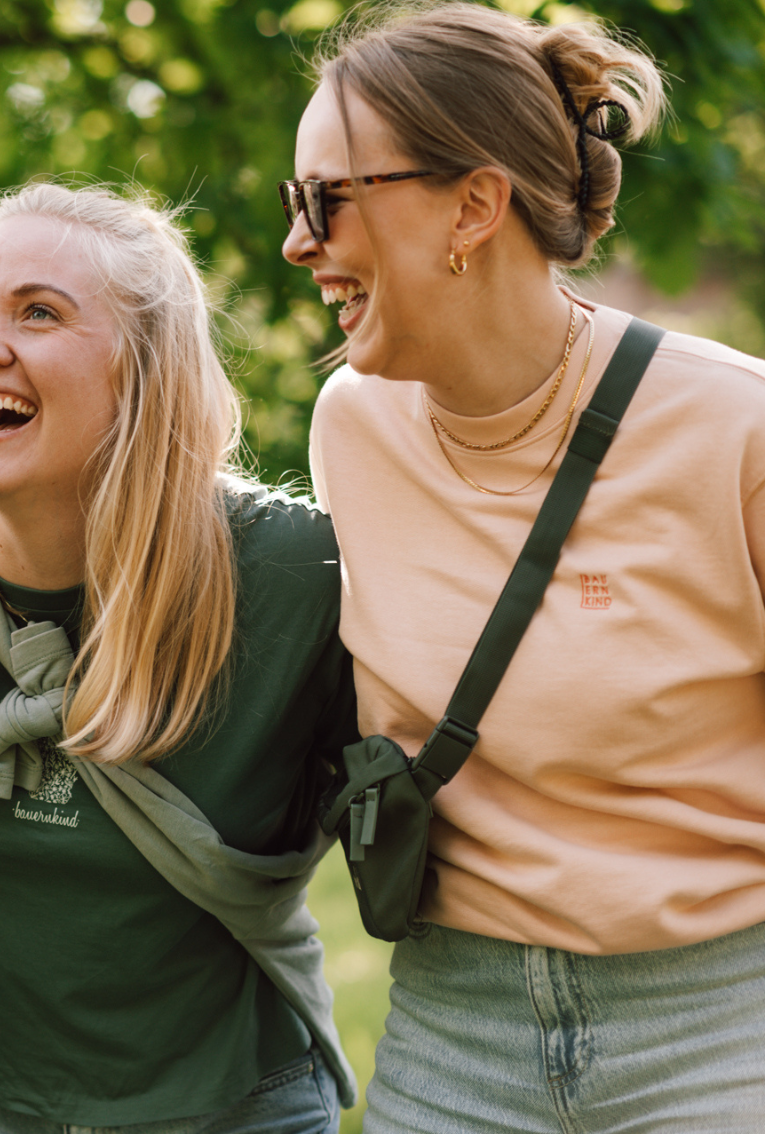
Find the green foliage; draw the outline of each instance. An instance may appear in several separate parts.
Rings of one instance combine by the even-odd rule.
[[[286,230],[274,184],[292,171],[295,129],[311,88],[294,42],[309,54],[313,35],[349,5],[343,0],[169,0],[0,0],[0,92],[7,113],[0,118],[0,183],[13,186],[32,176],[69,173],[121,183],[135,180],[175,202],[187,200],[194,243],[221,308],[232,364],[252,407],[247,435],[269,480],[290,469],[304,470],[307,427],[319,377],[306,365],[339,341],[307,275],[285,265],[279,249]],[[635,259],[654,283],[672,294],[687,288],[708,265],[723,266],[765,315],[765,295],[760,295],[765,239],[765,11],[762,0],[580,0],[577,5],[529,0],[501,0],[501,7],[553,23],[592,12],[633,33],[649,47],[670,73],[675,117],[657,146],[625,153],[625,177],[619,223]]]
[[[633,0],[598,0],[587,8],[645,42],[669,75],[674,114],[657,147],[639,147],[624,154],[625,176],[620,220],[641,265],[649,278],[666,292],[677,294],[694,283],[703,267],[722,249],[762,261],[765,239],[765,9],[755,0],[653,0],[636,4]]]

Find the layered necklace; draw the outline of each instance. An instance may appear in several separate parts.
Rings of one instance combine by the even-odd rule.
[[[454,434],[436,417],[429,399],[424,393],[426,411],[441,451],[454,472],[466,483],[481,493],[500,496],[511,496],[523,492],[536,482],[548,469],[560,450],[567,435],[584,383],[594,344],[594,322],[588,312],[582,308],[582,314],[589,327],[589,338],[586,354],[573,397],[565,416],[562,431],[553,453],[540,471],[529,481],[521,487],[511,490],[497,490],[481,486],[460,470],[451,457],[443,440],[442,434],[466,450],[479,451],[497,451],[505,448],[527,435],[548,409],[559,389],[567,370],[573,344],[577,315],[575,306],[572,301],[570,326],[563,358],[554,383],[545,401],[529,422],[517,433],[500,442],[484,445],[468,442]]]
[[[572,300],[570,306],[570,323],[563,357],[554,383],[546,399],[528,423],[520,430],[510,437],[502,441],[486,445],[476,444],[468,442],[449,431],[447,427],[437,418],[426,395],[426,403],[431,422],[435,424],[441,432],[457,444],[466,449],[482,451],[491,451],[503,448],[519,440],[527,434],[544,415],[557,394],[567,370],[573,345],[577,321],[577,309]]]

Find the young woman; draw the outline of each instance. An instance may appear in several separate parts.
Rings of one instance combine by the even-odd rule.
[[[310,818],[324,758],[354,732],[352,694],[336,629],[340,587],[332,525],[318,511],[222,476],[236,441],[236,399],[216,357],[202,282],[171,214],[97,188],[76,191],[38,183],[0,200],[0,656],[0,862],[0,1133],[59,1134],[96,1128],[162,1134],[305,1134],[338,1128],[338,1084],[346,1104],[354,1091],[334,1036],[298,877],[312,859]],[[171,851],[187,855],[203,888],[223,841],[234,864],[250,868],[272,894],[261,919],[264,958],[283,944],[296,979],[271,978],[219,919],[169,882],[163,861],[133,845],[147,821],[140,791],[148,783],[176,808]],[[138,790],[135,807],[118,826],[94,793],[101,783],[123,782]],[[222,907],[231,871],[214,876]],[[304,932],[283,942],[287,918]]]
[[[479,742],[459,774],[434,797],[429,877],[420,908],[429,930],[395,947],[391,1012],[372,1081],[365,1131],[472,1132],[758,1132],[765,1103],[762,1045],[765,1029],[765,623],[765,364],[710,342],[667,333],[648,368],[562,552],[554,577],[481,724]],[[389,735],[413,757],[439,720],[542,503],[578,419],[630,320],[623,312],[581,300],[560,284],[559,268],[583,264],[612,222],[621,173],[614,135],[637,139],[656,123],[662,108],[661,80],[649,59],[593,26],[544,27],[477,5],[436,3],[348,34],[320,67],[320,84],[303,117],[297,140],[296,180],[281,187],[292,228],[283,250],[290,262],[310,270],[327,303],[340,302],[349,363],[325,386],[316,409],[312,446],[317,495],[335,520],[345,571],[340,633],[354,657],[362,733]]]

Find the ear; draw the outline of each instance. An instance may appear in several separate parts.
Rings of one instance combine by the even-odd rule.
[[[488,166],[471,171],[460,183],[458,193],[458,207],[452,228],[452,247],[459,251],[472,250],[495,235],[502,225],[507,215],[512,190],[508,175],[499,168]]]

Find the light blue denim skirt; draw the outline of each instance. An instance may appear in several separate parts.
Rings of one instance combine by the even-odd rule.
[[[589,956],[484,937],[432,925],[423,937],[406,939],[395,947],[391,969],[394,980],[386,1035],[378,1046],[376,1073],[369,1087],[364,1134],[512,1134],[517,1131],[544,1134],[765,1134],[765,923],[723,937],[677,949],[609,956]]]

